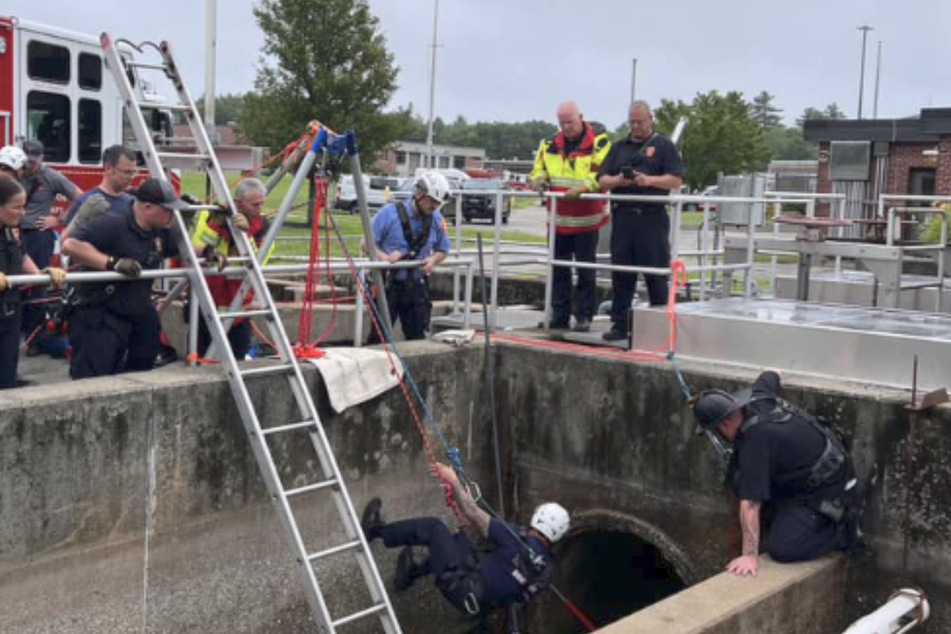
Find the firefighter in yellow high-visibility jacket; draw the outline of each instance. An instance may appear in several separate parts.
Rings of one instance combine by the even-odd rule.
[[[611,144],[602,126],[586,122],[577,104],[571,101],[559,104],[557,115],[560,131],[553,136],[542,140],[537,153],[531,177],[532,187],[537,191],[565,192],[565,196],[557,201],[554,255],[556,259],[592,263],[596,261],[598,230],[610,220],[604,201],[578,199],[583,193],[598,193],[597,171],[610,150]],[[589,330],[596,306],[596,270],[584,268],[577,271],[578,280],[574,295],[575,331],[584,332]],[[570,267],[553,267],[552,315],[549,327],[555,329],[567,329],[572,311],[572,273]]]
[[[249,178],[240,182],[236,188],[234,199],[237,211],[232,218],[232,223],[237,229],[246,232],[253,247],[260,247],[269,228],[269,220],[262,215],[263,206],[267,195],[266,186],[259,179]],[[227,258],[237,254],[235,242],[223,213],[205,210],[198,214],[191,240],[194,247],[207,261],[216,261],[220,269],[227,265]],[[210,275],[207,280],[212,296],[218,307],[226,307],[231,304],[241,284],[241,279]],[[228,333],[229,342],[236,359],[243,360],[251,346],[251,322],[246,319],[235,319]],[[203,357],[211,342],[211,336],[203,317],[199,321],[198,355]],[[246,304],[252,302],[253,294],[249,293],[245,299]],[[264,262],[273,254],[273,244]]]

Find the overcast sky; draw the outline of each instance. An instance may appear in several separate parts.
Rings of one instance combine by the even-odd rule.
[[[740,90],[749,98],[763,90],[771,92],[789,124],[808,106],[822,107],[834,101],[851,117],[856,116],[861,46],[860,24],[872,25],[867,48],[865,114],[871,116],[874,91],[877,42],[883,42],[879,117],[898,117],[916,114],[921,107],[951,106],[951,0],[799,0],[790,4],[757,0],[670,0],[650,3],[633,0],[440,0],[435,112],[444,119],[516,121],[539,118],[552,121],[558,101],[577,99],[587,117],[613,127],[625,119],[631,87],[632,58],[637,58],[636,96],[657,104],[661,98],[691,100],[696,92]],[[105,30],[132,40],[169,40],[175,45],[194,97],[204,91],[204,0],[4,0],[0,13],[92,34]],[[370,0],[401,72],[391,106],[411,104],[424,118],[428,113],[428,91],[434,0]],[[251,90],[263,40],[250,11],[256,0],[218,0],[218,93]]]

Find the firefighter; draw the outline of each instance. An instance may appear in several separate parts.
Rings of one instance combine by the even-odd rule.
[[[610,151],[611,145],[603,126],[586,122],[577,104],[571,101],[559,104],[557,115],[560,131],[540,144],[530,178],[533,188],[539,192],[549,189],[555,192],[565,192],[565,197],[556,204],[554,255],[556,259],[592,263],[596,262],[599,229],[610,221],[603,201],[579,200],[581,194],[601,191],[597,180],[598,170]],[[555,329],[567,329],[572,311],[572,275],[570,267],[554,267],[552,283],[552,316],[549,327]],[[577,270],[578,281],[575,291],[575,331],[585,332],[589,330],[596,306],[596,270],[587,268]]]
[[[23,172],[27,162],[27,157],[21,148],[11,145],[0,148],[0,171],[7,173],[11,175],[18,180],[22,178]]]
[[[133,198],[128,192],[137,173],[135,153],[130,149],[121,145],[112,145],[103,152],[103,179],[99,185],[83,194],[73,202],[68,211],[64,223],[68,228],[63,234],[64,240],[70,232],[78,230],[78,227],[109,211],[120,212],[126,210]]]
[[[658,197],[658,201],[612,201],[612,226],[611,245],[612,265],[666,268],[670,266],[669,219],[663,197],[682,185],[683,165],[677,148],[669,138],[654,132],[652,112],[647,102],[635,101],[629,109],[630,136],[615,142],[598,175],[602,189],[618,194]],[[603,338],[609,341],[625,340],[629,335],[629,314],[637,282],[637,273],[612,272],[613,299],[611,311],[612,327]],[[668,279],[662,275],[644,275],[651,306],[667,305]]]
[[[393,270],[387,274],[386,291],[387,299],[392,315],[393,326],[400,322],[406,340],[422,339],[429,325],[431,306],[428,290],[428,278],[435,266],[445,259],[451,247],[444,218],[439,210],[449,198],[451,191],[446,177],[436,171],[426,171],[416,179],[412,199],[386,204],[374,217],[373,232],[380,259],[393,263],[405,260],[416,260],[422,263],[418,268]]]
[[[490,516],[478,506],[451,467],[436,462],[435,474],[451,485],[462,513],[476,529],[481,537],[490,541],[493,546],[490,554],[481,558],[464,532],[453,534],[441,520],[431,517],[410,519],[388,523],[383,520],[381,513],[382,504],[379,498],[372,498],[363,511],[362,526],[367,540],[382,539],[386,548],[404,547],[398,558],[395,585],[397,591],[406,590],[418,577],[434,574],[436,586],[450,603],[464,614],[474,617],[485,617],[491,608],[530,601],[550,584],[554,569],[553,545],[566,535],[570,527],[570,515],[560,504],[549,502],[536,507],[528,529],[504,523]],[[425,546],[428,550],[428,560],[417,565],[412,558],[412,546]]]
[[[17,372],[22,314],[20,289],[9,286],[7,275],[35,274],[42,273],[49,274],[53,287],[61,287],[66,275],[62,269],[51,267],[40,270],[25,251],[20,238],[19,224],[23,216],[27,198],[25,188],[11,175],[0,172],[0,390],[17,386]]]
[[[227,258],[237,254],[235,242],[227,223],[224,210],[219,211],[203,210],[197,217],[191,240],[194,248],[208,261],[216,263],[220,271],[227,265]],[[270,227],[268,220],[261,214],[268,193],[265,186],[259,179],[249,178],[240,182],[236,187],[234,200],[238,212],[232,216],[232,222],[237,229],[246,233],[255,246],[260,247]],[[228,332],[228,339],[236,360],[243,360],[251,347],[251,322],[247,319],[236,319]],[[211,276],[206,279],[216,306],[229,307],[243,281],[239,279],[230,279],[219,276]],[[211,342],[211,336],[204,318],[200,316],[199,325],[198,354],[203,357]],[[249,295],[245,301],[251,301]]]
[[[739,575],[757,575],[761,542],[761,512],[766,505],[772,514],[772,525],[764,544],[766,552],[777,562],[790,562],[811,560],[850,546],[857,535],[849,501],[857,481],[844,440],[828,422],[789,403],[781,397],[781,379],[776,371],[767,371],[760,374],[751,387],[734,394],[715,389],[702,392],[692,406],[701,432],[714,431],[734,445],[730,468],[730,479],[740,500],[739,517],[742,534],[742,554],[727,565],[728,572]]]
[[[75,379],[114,374],[121,371],[140,371],[153,369],[160,347],[160,329],[159,316],[151,300],[152,280],[137,280],[143,270],[159,268],[163,259],[175,255],[175,247],[168,230],[174,219],[173,210],[186,208],[188,204],[178,198],[169,182],[150,178],[142,183],[123,211],[103,214],[73,232],[64,242],[63,251],[86,270],[119,272],[133,281],[93,283],[77,285],[70,301],[69,327],[73,352],[69,374]]]

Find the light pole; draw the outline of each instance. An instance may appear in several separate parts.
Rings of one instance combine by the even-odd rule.
[[[882,42],[878,40],[877,47],[877,55],[876,70],[873,105],[873,119],[877,119],[878,115],[878,107],[880,87],[882,52]]]
[[[426,167],[430,168],[434,167],[433,163],[434,159],[433,152],[433,130],[434,112],[435,82],[437,43],[438,11],[439,5],[439,0],[435,0],[434,9],[433,35],[432,44],[431,68],[430,83],[429,106],[429,113],[427,133],[427,154]]]
[[[866,57],[866,52],[867,34],[874,28],[867,25],[862,25],[856,29],[862,31],[862,43],[861,56],[860,77],[859,86],[858,107],[857,118],[862,120],[862,110],[864,90],[865,61]]]
[[[632,62],[632,69],[631,88],[631,92],[630,101],[633,105],[635,98],[636,76],[637,59],[633,57]]]

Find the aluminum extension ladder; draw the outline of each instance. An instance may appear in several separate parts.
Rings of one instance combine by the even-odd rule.
[[[376,616],[386,634],[401,634],[400,628],[323,427],[256,257],[247,236],[229,222],[240,256],[231,261],[241,263],[246,279],[264,308],[220,313],[213,300],[197,255],[190,245],[188,230],[181,211],[175,210],[173,232],[179,231],[180,255],[187,261],[189,281],[198,299],[201,311],[219,351],[219,355],[263,478],[292,548],[298,569],[303,579],[312,614],[321,632],[336,633],[341,626]],[[168,179],[163,161],[194,160],[208,174],[218,200],[235,209],[226,180],[195,106],[185,86],[167,41],[155,46],[162,58],[162,64],[140,63],[127,58],[118,50],[118,42],[104,32],[100,38],[106,62],[117,84],[141,151],[153,178]],[[163,72],[178,94],[178,104],[158,106],[185,115],[197,144],[197,155],[156,151],[151,133],[144,120],[140,102],[130,81],[141,69]],[[337,617],[331,615],[318,576],[317,565],[332,556],[348,554],[355,556],[373,603],[370,607]],[[346,540],[333,546],[311,553],[306,546],[291,501],[307,495],[327,492],[333,497]],[[271,337],[280,354],[281,364],[265,367],[242,368],[231,353],[222,321],[258,316],[266,318]],[[295,432],[309,434],[323,480],[306,485],[286,489],[268,441]],[[300,415],[298,419],[282,425],[262,428],[246,383],[248,378],[267,375],[286,376]]]

